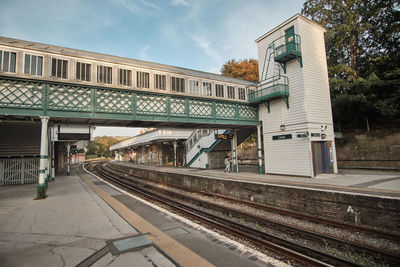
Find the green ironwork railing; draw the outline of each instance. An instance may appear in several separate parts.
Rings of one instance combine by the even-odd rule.
[[[257,90],[249,93],[248,96],[249,103],[253,104],[271,100],[276,98],[285,97],[289,97],[289,81],[287,77],[279,75],[280,76],[274,76],[265,80],[260,82],[257,86]]]
[[[274,41],[273,43],[274,49],[274,58],[277,62],[281,61],[285,62],[293,58],[301,56],[301,39],[299,35],[295,34],[294,34],[290,36],[282,36]],[[293,55],[291,56],[288,55]]]
[[[120,89],[47,81],[0,76],[0,114],[31,116],[40,116],[102,119],[181,122],[219,124],[256,125],[258,121],[258,110],[246,103],[180,95],[167,94]]]

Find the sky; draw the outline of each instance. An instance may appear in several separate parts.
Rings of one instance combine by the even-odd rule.
[[[220,74],[220,69],[225,62],[231,59],[257,58],[255,39],[295,14],[300,13],[304,0],[60,0],[0,0],[0,18],[0,35],[7,37],[67,47],[171,65]],[[139,130],[127,130],[110,127],[98,127],[94,135],[120,135],[125,136],[137,134]]]

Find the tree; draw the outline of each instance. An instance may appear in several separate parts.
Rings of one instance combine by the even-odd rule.
[[[236,59],[232,59],[225,62],[221,69],[221,74],[225,76],[232,77],[249,81],[254,82],[258,82],[259,77],[258,70],[258,61],[254,59],[245,59],[238,61],[234,60]]]
[[[87,149],[87,154],[90,155],[95,155],[99,157],[111,157],[112,155],[111,150],[110,152],[109,147],[117,143],[126,139],[128,139],[128,137],[119,137],[103,136],[101,137],[95,137],[93,141],[88,144]]]
[[[378,127],[389,127],[396,124],[399,120],[400,112],[400,24],[399,0],[341,0],[337,1],[325,0],[309,0],[304,3],[302,13],[328,29],[325,36],[334,121],[350,128],[361,128],[363,123],[368,129],[371,121]]]

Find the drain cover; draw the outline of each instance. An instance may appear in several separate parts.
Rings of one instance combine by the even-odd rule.
[[[133,251],[152,245],[152,243],[147,237],[147,235],[140,235],[138,236],[130,237],[114,241],[112,243],[116,250],[116,252],[114,249],[110,249],[113,255],[114,254],[120,254],[128,252]]]

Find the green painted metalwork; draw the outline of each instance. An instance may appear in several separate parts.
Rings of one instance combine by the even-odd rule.
[[[255,91],[248,94],[249,103],[254,104],[258,104],[262,102],[265,102],[267,106],[268,112],[270,112],[269,107],[269,102],[274,99],[280,98],[284,99],[289,109],[289,104],[288,100],[289,94],[289,82],[287,76],[274,76],[258,84],[258,89]]]
[[[299,35],[295,34],[293,29],[293,32],[288,32],[283,36],[274,41],[274,58],[275,62],[281,63],[284,69],[286,74],[286,62],[287,62],[295,58],[297,58],[302,68],[301,44],[301,39]]]
[[[17,108],[42,109],[42,103],[44,99],[42,100],[43,84],[32,82],[26,82],[10,80],[3,80],[1,84],[0,97],[0,107],[9,107],[11,106]]]
[[[43,182],[43,184],[38,184],[37,187],[37,199],[42,199],[46,198],[46,186]]]
[[[193,117],[197,117],[208,118],[212,117],[212,102],[210,101],[205,100],[189,99],[189,115]]]
[[[31,116],[41,116],[79,118],[155,121],[162,121],[181,122],[236,125],[255,126],[258,121],[258,112],[256,108],[246,103],[197,97],[182,96],[149,92],[142,92],[131,90],[89,86],[65,83],[17,78],[0,76],[0,114]]]
[[[201,148],[199,152],[186,164],[186,167],[190,167],[197,158],[203,153],[212,151],[216,145],[220,143],[223,140],[221,139],[216,139],[212,145],[210,147],[206,148]],[[223,133],[226,134],[227,134],[231,132],[230,130],[227,130]]]
[[[216,117],[219,118],[235,119],[236,117],[236,104],[234,103],[220,102],[216,102]]]

